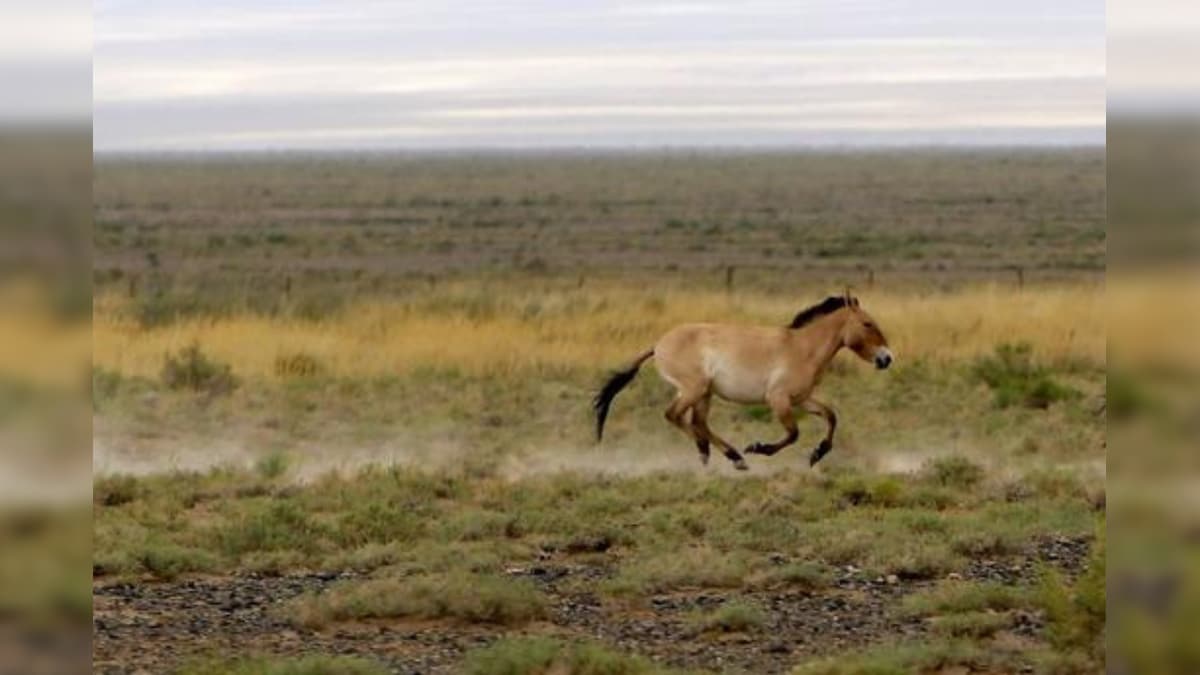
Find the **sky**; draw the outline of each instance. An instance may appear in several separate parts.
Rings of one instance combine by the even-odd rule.
[[[402,149],[749,147],[936,144],[1103,144],[1105,123],[1105,4],[1095,0],[888,0],[690,1],[427,2],[215,0],[98,0],[94,3],[93,138],[96,151],[312,149]]]

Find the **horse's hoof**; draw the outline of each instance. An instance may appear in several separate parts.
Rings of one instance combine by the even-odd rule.
[[[734,468],[740,471],[746,471],[750,469],[746,462],[742,459],[738,459],[733,462]]]
[[[823,440],[816,449],[814,449],[810,456],[810,467],[814,465],[832,450],[832,443],[827,440]]]
[[[700,455],[700,460],[702,464],[702,465],[707,466],[709,462],[710,457],[707,455]]]

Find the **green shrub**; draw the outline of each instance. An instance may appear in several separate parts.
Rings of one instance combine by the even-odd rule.
[[[375,501],[363,501],[353,505],[339,516],[332,533],[335,541],[339,546],[346,548],[356,548],[371,543],[384,543],[411,540],[425,536],[430,523],[428,519],[407,504]]]
[[[140,551],[137,557],[139,565],[142,569],[160,579],[173,580],[182,574],[212,571],[217,567],[217,559],[207,552],[197,549],[168,544],[150,544]]]
[[[931,579],[939,577],[959,567],[964,561],[947,546],[937,543],[917,540],[908,542],[897,551],[888,552],[886,556],[877,556],[876,567],[882,567],[883,571],[893,573],[902,578],[909,579]]]
[[[901,608],[902,613],[911,616],[929,616],[987,611],[1004,611],[1020,608],[1028,602],[1023,592],[1013,587],[993,582],[945,581],[931,588],[915,592],[904,599]]]
[[[1035,409],[1045,409],[1055,402],[1079,397],[1079,392],[1055,381],[1047,369],[1035,363],[1032,356],[1032,347],[1027,343],[1009,344],[998,345],[993,355],[977,358],[971,369],[973,375],[992,389],[996,407],[1004,408],[1020,405]]]
[[[972,488],[982,482],[985,476],[985,471],[982,466],[965,457],[954,455],[945,457],[935,458],[926,462],[922,471],[926,479],[941,486],[963,489]]]
[[[837,491],[842,500],[852,505],[869,505],[887,507],[899,506],[904,501],[905,486],[900,480],[892,476],[865,476],[852,474],[847,476],[837,478],[834,484]]]
[[[92,371],[92,383],[93,405],[97,405],[114,397],[120,389],[124,378],[120,373],[96,366]]]
[[[1103,663],[1105,652],[1106,596],[1106,563],[1104,539],[1102,532],[1098,542],[1093,548],[1087,570],[1073,585],[1066,582],[1060,573],[1050,568],[1044,569],[1035,597],[1035,602],[1046,615],[1046,635],[1051,644],[1061,653],[1072,653],[1098,664]]]
[[[694,621],[697,628],[702,631],[737,632],[744,632],[761,627],[767,622],[767,615],[757,605],[735,601],[727,603],[710,613],[699,616]]]
[[[286,550],[305,551],[315,550],[326,529],[299,506],[289,501],[277,501],[266,504],[255,505],[249,512],[228,520],[213,532],[216,543],[227,553],[235,556],[258,551],[282,551]]]
[[[135,501],[141,494],[140,484],[135,477],[127,475],[113,475],[95,479],[93,486],[93,504],[109,507],[117,507]]]
[[[167,354],[164,358],[164,364],[160,374],[160,378],[164,386],[172,390],[186,390],[213,395],[228,394],[238,386],[238,380],[232,373],[231,366],[215,361],[203,353],[198,344],[193,344],[179,351],[176,355]]]
[[[255,468],[258,474],[264,478],[269,479],[274,479],[280,477],[287,471],[289,464],[289,460],[287,454],[282,451],[274,451],[260,458],[256,463]]]

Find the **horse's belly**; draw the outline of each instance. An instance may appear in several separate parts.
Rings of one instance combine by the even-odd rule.
[[[765,397],[766,383],[761,378],[745,375],[717,372],[713,378],[712,387],[714,393],[725,400],[738,403],[755,403],[763,401]]]

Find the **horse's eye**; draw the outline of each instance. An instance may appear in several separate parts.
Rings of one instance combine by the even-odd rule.
[[[863,326],[867,329],[873,329],[875,325],[871,322],[864,322]]]

